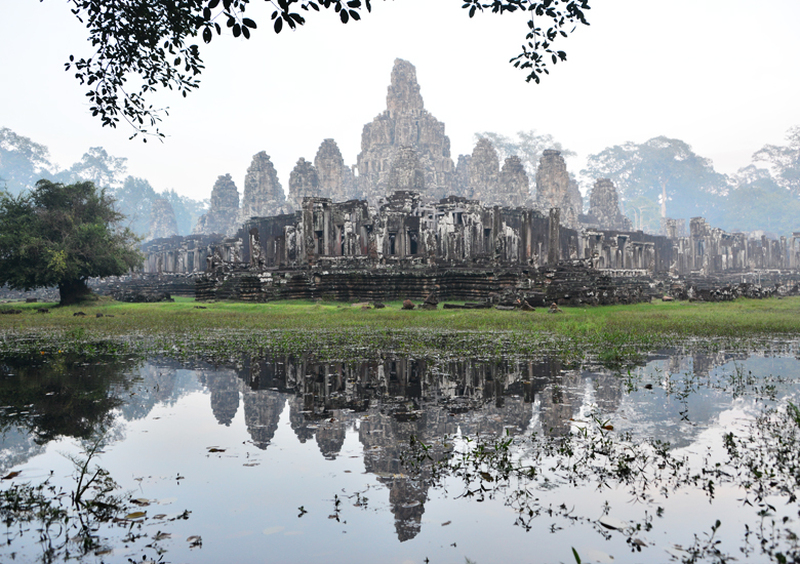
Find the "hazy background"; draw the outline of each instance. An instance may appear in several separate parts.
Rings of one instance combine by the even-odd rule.
[[[507,63],[518,52],[527,28],[525,16],[484,14],[469,20],[460,0],[373,0],[373,11],[361,21],[342,26],[334,13],[311,14],[302,30],[274,35],[269,24],[270,4],[255,0],[246,12],[261,25],[250,41],[217,36],[209,47],[198,40],[206,65],[200,89],[185,99],[167,94],[151,101],[171,108],[161,127],[168,137],[163,141],[127,140],[132,132],[126,125],[111,130],[89,115],[84,89],[63,67],[69,55],[91,56],[86,30],[70,12],[68,2],[57,0],[7,2],[0,25],[0,124],[49,148],[52,162],[68,168],[90,147],[103,146],[112,156],[127,157],[128,174],[147,179],[157,191],[168,189],[196,199],[207,198],[218,175],[230,172],[240,189],[252,155],[263,149],[272,157],[285,190],[290,172],[299,157],[312,160],[323,138],[334,137],[347,163],[356,163],[362,126],[383,110],[393,60],[398,56],[415,64],[426,108],[446,125],[454,157],[472,151],[475,131],[492,131],[507,135],[530,129],[549,134],[579,155],[568,164],[577,174],[587,155],[626,141],[640,143],[659,135],[683,139],[699,154],[712,159],[718,172],[731,173],[749,164],[752,153],[768,143],[783,144],[787,128],[800,123],[800,77],[798,71],[800,4],[797,0],[608,0],[591,2],[590,27],[582,27],[560,45],[568,53],[568,62],[557,64],[539,85],[525,83],[525,74]]]

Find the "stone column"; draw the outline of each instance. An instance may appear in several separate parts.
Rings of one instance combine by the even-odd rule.
[[[548,264],[554,265],[557,264],[560,257],[560,208],[551,208],[549,214],[549,237],[548,260]]]

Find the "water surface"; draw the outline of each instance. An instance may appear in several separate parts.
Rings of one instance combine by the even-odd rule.
[[[3,359],[0,383],[0,421],[3,429],[0,473],[20,472],[0,485],[49,482],[67,492],[74,491],[76,471],[70,456],[80,458],[96,436],[103,436],[104,446],[92,461],[107,471],[146,516],[99,526],[100,547],[83,557],[86,562],[123,562],[162,558],[164,562],[330,562],[574,562],[573,547],[585,562],[628,562],[686,560],[709,538],[718,519],[722,524],[713,534],[722,551],[742,561],[761,562],[770,559],[747,529],[764,525],[757,507],[747,505],[741,483],[701,472],[724,458],[723,435],[733,429],[743,437],[758,414],[796,400],[800,373],[796,342],[766,354],[659,352],[637,367],[614,370],[588,364],[564,366],[558,360],[438,362],[389,356],[360,363],[318,363],[310,356],[241,359],[237,366],[187,365],[163,358],[83,362],[79,357],[44,363]],[[702,477],[690,484],[675,478],[656,482],[649,470],[642,473],[645,484],[631,486],[609,477],[568,478],[552,467],[557,457],[541,457],[536,441],[597,432],[624,446],[659,440]],[[489,465],[467,478],[451,467],[440,466],[441,474],[411,464],[420,453],[409,445],[423,443],[436,458],[474,449],[472,438],[513,439],[509,450],[514,461],[536,460],[538,474],[533,480],[503,479]],[[5,527],[1,559],[28,562],[42,558],[41,532],[34,523]],[[779,497],[774,514],[784,528],[796,526],[798,504]],[[56,560],[81,553],[52,527],[47,532],[57,550]],[[792,542],[778,535],[778,550],[789,553]],[[713,554],[705,550],[697,559],[713,561]],[[707,492],[708,479],[715,479],[713,497]],[[584,465],[600,464],[601,452]]]

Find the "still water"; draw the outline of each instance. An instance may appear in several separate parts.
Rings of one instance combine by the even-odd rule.
[[[797,555],[798,505],[785,490],[768,492],[760,509],[746,480],[725,464],[724,434],[753,435],[754,421],[765,411],[799,403],[800,371],[796,342],[765,353],[692,353],[674,350],[655,353],[639,366],[615,370],[593,365],[562,365],[558,360],[437,362],[388,356],[361,363],[317,363],[309,356],[241,360],[236,366],[187,365],[165,358],[92,360],[66,358],[41,364],[17,359],[0,359],[1,492],[17,484],[47,484],[67,507],[80,477],[73,460],[83,461],[96,436],[103,442],[88,467],[106,469],[127,503],[118,520],[92,524],[97,545],[85,555],[65,526],[14,522],[3,513],[0,562],[32,562],[81,557],[85,562],[368,562],[409,563],[576,562],[576,552],[583,562],[720,561],[720,555],[753,562],[769,561],[778,552]],[[536,477],[500,471],[489,463],[479,463],[471,470],[457,460],[474,461],[475,439],[509,441],[506,452],[514,465],[536,468]],[[541,441],[556,441],[576,435],[570,453],[541,452]],[[644,444],[658,444],[670,453],[667,461],[650,450],[637,451]],[[421,467],[425,452],[450,464]]]

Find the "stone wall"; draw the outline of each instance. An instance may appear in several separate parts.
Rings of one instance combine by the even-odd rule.
[[[784,270],[792,268],[790,248],[785,237],[778,240],[773,240],[763,236],[759,238],[750,239],[743,233],[728,233],[718,228],[711,227],[702,217],[690,219],[689,236],[675,239],[672,270],[680,274],[714,275],[720,273],[740,273],[771,269]]]
[[[580,261],[588,269],[610,273],[687,276],[743,273],[770,270],[786,271],[792,267],[791,247],[787,240],[747,239],[744,234],[731,234],[708,226],[703,218],[693,218],[689,236],[672,239],[639,231],[573,229],[561,224],[561,211],[553,207],[547,216],[529,207],[485,206],[479,201],[453,196],[431,203],[414,191],[398,191],[386,197],[378,210],[362,199],[338,203],[326,198],[304,198],[300,212],[270,217],[249,219],[234,237],[176,237],[152,241],[144,247],[147,256],[143,273],[195,273],[209,270],[226,271],[241,264],[257,273],[273,269],[322,267],[333,269],[404,268],[472,268],[554,266],[569,261]],[[403,178],[418,178],[416,165],[412,158]],[[794,260],[798,261],[797,236],[794,240]]]
[[[485,308],[524,299],[533,307],[544,307],[554,303],[561,305],[604,305],[648,301],[664,293],[648,276],[618,278],[586,268],[578,262],[549,268],[479,269],[456,268],[450,269],[400,268],[344,269],[314,268],[307,270],[279,270],[257,274],[246,271],[232,271],[220,277],[197,278],[197,298],[205,300],[231,299],[261,302],[283,299],[324,299],[361,302],[411,299],[421,301],[434,294],[439,301],[451,301],[481,303]]]

